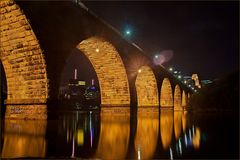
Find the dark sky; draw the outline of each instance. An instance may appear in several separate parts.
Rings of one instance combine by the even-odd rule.
[[[127,1],[117,2],[109,1],[105,2],[89,1],[82,2],[91,10],[118,30],[123,33],[126,28],[130,28],[132,31],[131,40],[141,47],[145,52],[151,56],[167,49],[173,50],[174,54],[172,59],[163,65],[166,66],[172,65],[186,75],[189,75],[194,72],[198,73],[201,79],[213,79],[238,69],[239,57],[238,43],[239,29],[239,17],[238,2],[165,2],[160,1],[152,2],[133,2]]]

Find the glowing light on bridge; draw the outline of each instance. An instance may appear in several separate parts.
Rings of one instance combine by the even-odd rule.
[[[173,56],[173,51],[171,50],[164,50],[160,52],[160,54],[155,55],[153,61],[155,65],[162,65],[162,64],[171,60]]]
[[[98,52],[99,52],[99,51],[98,47],[95,51]]]

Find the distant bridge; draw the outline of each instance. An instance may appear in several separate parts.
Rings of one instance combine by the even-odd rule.
[[[187,104],[189,96],[191,92],[188,88],[161,66],[154,65],[150,58],[138,47],[134,44],[123,38],[119,32],[96,16],[81,3],[76,3],[69,1],[62,1],[58,2],[50,1],[23,1],[1,0],[1,17],[0,29],[1,35],[0,58],[3,64],[6,75],[7,83],[7,97],[6,104],[44,104],[50,101],[55,101],[58,97],[61,75],[66,60],[69,56],[73,49],[77,48],[88,58],[96,72],[99,81],[101,97],[101,104],[102,108],[119,107],[124,107],[128,110],[130,105],[136,105],[139,107],[169,107],[178,110],[182,110]],[[10,117],[17,114],[26,112],[37,114],[46,114],[46,107],[32,107],[26,108],[7,107],[6,116]]]

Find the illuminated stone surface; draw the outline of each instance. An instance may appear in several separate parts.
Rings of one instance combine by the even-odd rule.
[[[188,103],[191,97],[190,93],[187,94],[188,96],[187,95]]]
[[[162,145],[164,150],[168,150],[168,149],[170,145],[172,140],[173,124],[173,111],[171,110],[161,110],[160,117],[160,132]]]
[[[122,115],[129,115],[130,113],[130,106],[116,106],[118,107],[114,106],[102,106],[101,109],[101,115],[111,115],[115,114],[113,115],[119,115],[117,114]]]
[[[162,83],[160,98],[160,106],[163,107],[172,107],[173,105],[173,100],[171,84],[169,80],[170,79],[164,78],[163,82]]]
[[[28,157],[45,157],[46,149],[46,142],[45,137],[47,122],[46,120],[35,120],[31,121],[27,120],[6,120],[5,118],[4,139],[1,158],[7,158]]]
[[[182,104],[181,97],[181,91],[179,85],[177,85],[175,86],[174,95],[174,110],[182,110],[182,109],[181,102]]]
[[[184,114],[180,111],[175,111],[174,114],[174,131],[176,140],[178,140],[178,138],[179,138],[181,134],[182,124],[182,114]]]
[[[138,72],[137,78],[135,84],[135,88],[136,86],[138,105],[139,107],[144,106],[157,106],[159,105],[158,96],[158,92],[156,80],[154,74],[149,66],[143,66],[140,68],[141,72]]]
[[[126,73],[123,62],[116,49],[108,42],[100,38],[94,37],[90,38],[82,41],[77,47],[80,50],[86,55],[92,64],[96,72],[99,81],[101,96],[101,104],[104,105],[129,105],[130,103],[130,97],[128,81]],[[96,49],[98,49],[98,52],[96,52]]]
[[[99,141],[96,153],[96,157],[98,158],[105,159],[123,159],[125,158],[127,153],[129,140],[130,132],[130,115],[126,116],[127,115],[107,115],[101,114],[101,124]]]
[[[159,127],[158,114],[157,112],[153,112],[146,115],[144,112],[138,112],[137,125],[137,129],[134,143],[135,145],[136,158],[145,159],[151,159],[153,155],[154,155],[158,140],[158,134]]]
[[[0,22],[1,20],[0,27],[0,58],[2,62],[6,74],[8,95],[7,96],[7,104],[41,103],[45,103],[48,96],[48,84],[46,70],[46,66],[43,54],[37,39],[26,17],[17,5],[11,0],[1,0],[0,5]]]
[[[185,107],[187,104],[187,98],[186,93],[183,89],[182,94],[182,107]]]
[[[7,105],[6,109],[5,118],[8,119],[47,119],[47,106],[45,105]]]
[[[193,79],[195,83],[195,87],[196,86],[199,88],[201,88],[200,81],[199,83],[199,78],[197,74],[192,74],[192,79]]]

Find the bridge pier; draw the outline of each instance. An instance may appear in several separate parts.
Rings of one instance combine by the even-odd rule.
[[[5,118],[8,119],[47,119],[47,105],[41,104],[31,104],[27,105],[21,104],[23,105],[7,105],[6,108]]]

